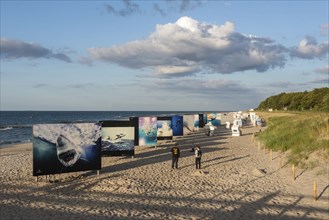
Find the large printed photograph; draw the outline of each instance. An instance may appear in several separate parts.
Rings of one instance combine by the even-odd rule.
[[[172,117],[157,117],[157,140],[172,140],[173,135],[172,124]]]
[[[184,136],[189,134],[195,131],[195,127],[194,122],[195,124],[195,119],[194,115],[183,115],[183,132]]]
[[[176,115],[172,117],[172,124],[173,136],[183,136],[183,116]]]
[[[218,126],[222,125],[221,124],[221,113],[208,113],[207,116],[207,123],[217,127]]]
[[[101,170],[101,126],[97,123],[77,123],[75,124],[41,124],[33,125],[33,176],[55,174],[92,170]]]
[[[125,123],[123,123],[120,127],[120,122],[113,122],[113,124],[109,123],[108,124],[104,126],[103,124],[101,132],[102,141],[102,145],[101,149],[102,155],[119,156],[134,156],[135,142],[135,127],[125,125]]]
[[[199,114],[199,128],[203,128],[207,122],[206,114]]]
[[[139,146],[156,146],[157,142],[157,117],[139,117],[138,120],[138,125],[139,127],[138,132],[139,142]]]
[[[194,131],[199,131],[199,115],[197,114],[195,115],[194,116]]]

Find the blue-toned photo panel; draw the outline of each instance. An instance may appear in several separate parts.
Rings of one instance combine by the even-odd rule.
[[[198,131],[199,129],[199,115],[197,114],[195,115],[194,116],[194,131]]]
[[[183,136],[183,116],[176,115],[172,117],[172,124],[173,136]]]
[[[156,146],[157,142],[157,117],[139,117],[138,120],[138,139],[139,137],[138,145],[141,146]]]
[[[134,156],[136,139],[135,134],[135,128],[131,121],[102,121],[102,127],[101,134],[102,140],[101,151],[102,155],[119,156]]]
[[[221,114],[219,113],[208,113],[207,116],[207,123],[209,123],[213,125],[214,126],[220,126],[221,124]]]
[[[41,124],[33,125],[33,176],[65,173],[92,170],[101,170],[101,126],[97,123],[77,123],[75,124]]]

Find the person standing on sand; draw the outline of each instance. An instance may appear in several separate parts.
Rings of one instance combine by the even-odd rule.
[[[173,146],[171,150],[172,156],[172,169],[176,168],[177,170],[178,168],[178,160],[180,156],[180,150],[177,143],[176,143],[174,147]]]
[[[200,148],[200,146],[196,146],[195,149],[195,159],[196,169],[201,169],[201,162],[202,152]]]

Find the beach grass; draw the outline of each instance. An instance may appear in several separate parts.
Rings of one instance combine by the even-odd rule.
[[[263,112],[256,113],[266,120],[268,128],[259,134],[258,138],[267,148],[275,151],[288,152],[288,161],[290,164],[315,167],[319,166],[323,162],[329,162],[329,113],[316,113],[292,112],[288,113],[284,112],[273,113]]]

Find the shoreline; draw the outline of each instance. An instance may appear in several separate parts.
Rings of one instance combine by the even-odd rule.
[[[33,142],[31,141],[32,142],[20,143],[16,143],[4,145],[0,145],[0,152],[11,152],[28,151],[32,151],[33,146]]]

